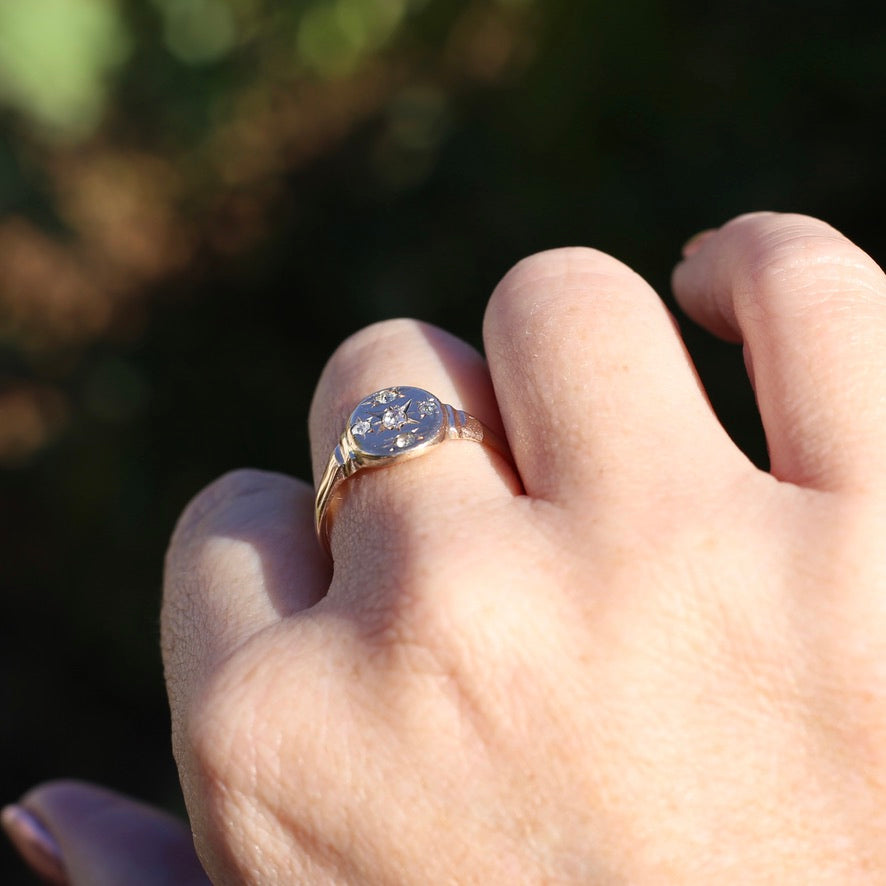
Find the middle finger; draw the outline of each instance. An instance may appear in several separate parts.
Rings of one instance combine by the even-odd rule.
[[[639,275],[609,256],[591,249],[574,248],[538,254],[518,264],[497,287],[487,311],[484,331],[488,358],[499,405],[517,466],[529,496],[588,507],[588,503],[632,496],[663,483],[698,483],[700,458],[710,467],[746,469],[749,463],[729,439],[712,410],[674,322],[660,298]]]

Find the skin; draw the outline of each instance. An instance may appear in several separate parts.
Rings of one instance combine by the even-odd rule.
[[[744,216],[690,243],[672,278],[675,295],[685,312],[717,335],[743,343],[771,453],[771,473],[757,470],[726,436],[705,396],[671,317],[647,283],[612,257],[588,249],[557,250],[528,258],[509,272],[491,297],[483,329],[487,360],[441,330],[403,319],[370,326],[340,345],[321,376],[310,416],[314,471],[318,477],[354,403],[369,392],[398,382],[419,385],[476,415],[508,439],[518,471],[478,444],[451,443],[422,458],[350,479],[332,531],[333,570],[312,536],[312,487],[284,476],[242,470],[221,478],[188,505],[168,553],[162,627],[175,750],[199,858],[216,884],[464,884],[881,883],[886,873],[886,276],[869,257],[828,225],[808,217],[763,213]],[[126,883],[198,882],[189,833],[165,818],[160,836],[138,822],[154,812],[107,793],[134,825],[125,840],[87,831],[75,810],[96,788],[58,784],[40,787],[22,801],[61,842],[70,883],[118,883],[120,866],[162,839],[175,850],[139,865]]]

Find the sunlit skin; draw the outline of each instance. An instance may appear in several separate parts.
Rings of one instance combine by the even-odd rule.
[[[421,458],[350,478],[332,530],[333,567],[313,537],[311,484],[254,470],[229,474],[202,492],[180,518],[166,560],[162,637],[176,755],[198,856],[216,884],[491,884],[881,883],[886,877],[886,468],[886,276],[868,256],[823,222],[801,216],[754,213],[694,242],[673,274],[673,291],[685,312],[717,335],[744,343],[770,451],[771,473],[759,470],[735,447],[713,414],[671,317],[648,284],[617,260],[590,249],[540,253],[515,266],[493,293],[484,323],[485,359],[445,332],[403,320],[373,325],[347,340],[332,356],[317,386],[309,423],[315,476],[321,472],[355,402],[396,379],[422,387],[470,412],[509,441],[516,469],[476,443],[448,442]],[[71,884],[199,882],[189,831],[121,798],[98,800],[90,787],[45,785],[22,801],[59,842]],[[130,825],[125,840],[86,826],[81,806],[106,802]]]

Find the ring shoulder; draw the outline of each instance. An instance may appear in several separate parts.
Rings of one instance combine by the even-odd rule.
[[[456,409],[448,404],[443,404],[447,422],[446,435],[452,439],[463,439],[478,442],[484,442],[484,438],[488,437],[488,433],[480,421],[462,410]]]
[[[470,414],[444,403],[447,424],[446,431],[446,436],[452,439],[468,440],[481,443],[496,452],[512,467],[516,470],[510,450],[506,442],[484,425],[481,421]]]
[[[357,470],[358,466],[344,436],[344,434],[333,451],[318,485],[315,501],[315,525],[319,534],[323,537],[322,528],[323,517],[330,506],[336,492],[345,479]]]

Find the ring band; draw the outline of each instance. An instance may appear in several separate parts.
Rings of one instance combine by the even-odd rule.
[[[408,386],[395,386],[378,391],[360,401],[351,414],[344,431],[329,460],[319,484],[315,501],[315,526],[320,543],[329,552],[331,523],[341,498],[340,488],[346,479],[361,469],[382,467],[426,453],[435,446],[448,439],[464,439],[486,444],[512,464],[507,446],[481,422],[473,416],[444,403],[424,389]]]

